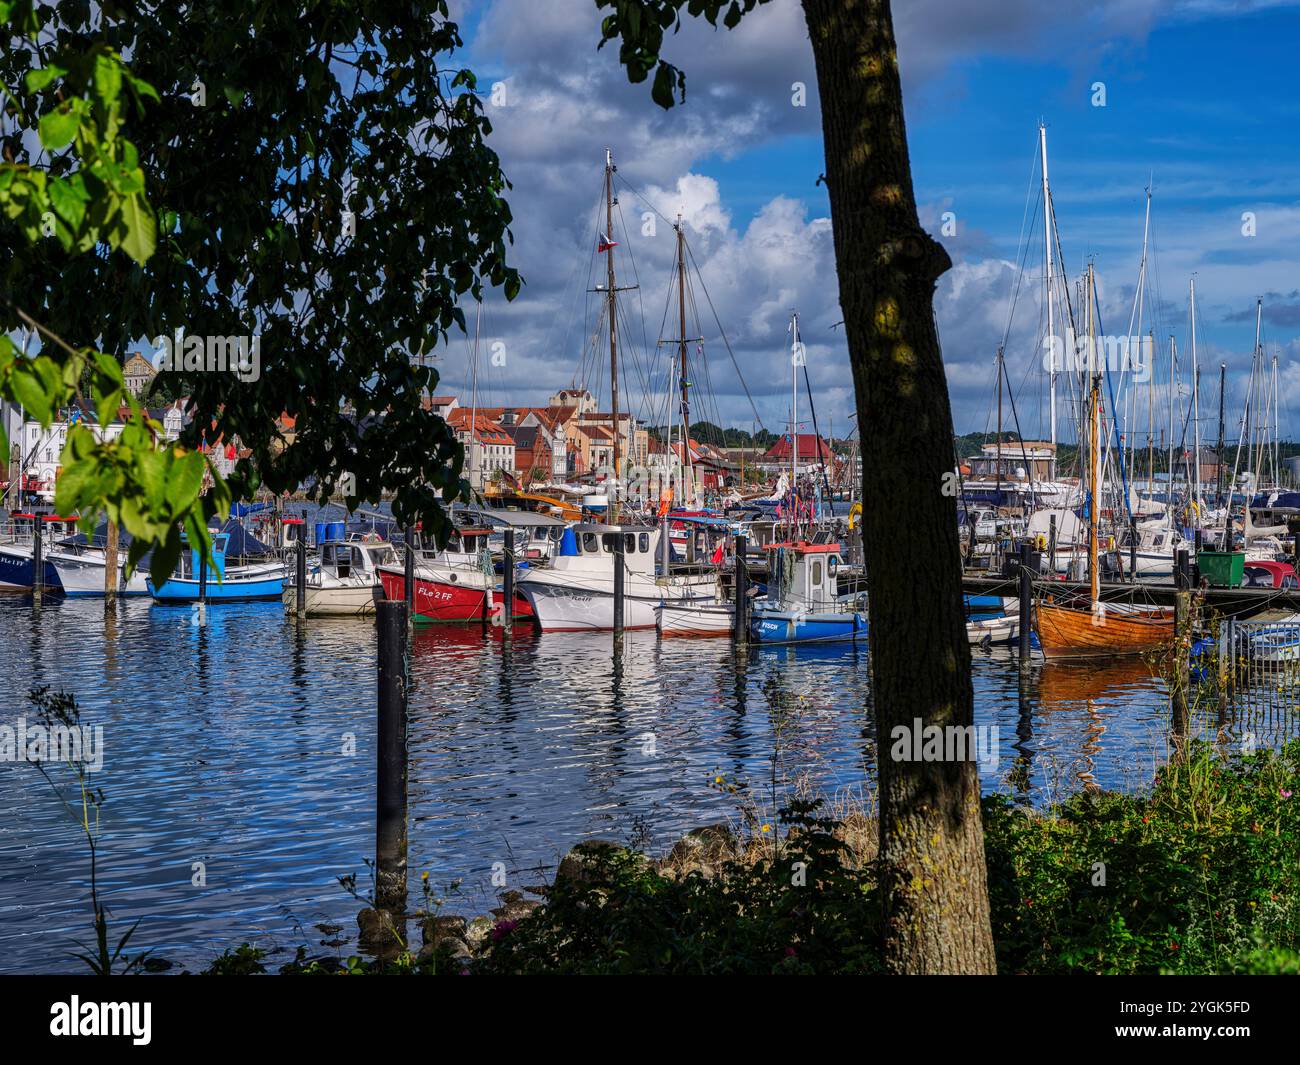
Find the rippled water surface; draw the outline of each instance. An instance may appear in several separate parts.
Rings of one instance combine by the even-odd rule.
[[[357,906],[336,879],[354,871],[367,891],[374,836],[376,664],[373,620],[310,621],[301,631],[275,604],[214,605],[203,628],[192,626],[190,610],[127,600],[108,624],[100,601],[48,601],[37,613],[28,599],[0,599],[0,725],[30,714],[26,690],[42,684],[75,692],[87,723],[103,727],[104,763],[93,783],[104,791],[98,876],[117,929],[143,918],[132,945],[193,969],[242,940],[317,947],[333,924],[353,936]],[[865,647],[757,649],[739,663],[726,640],[658,640],[654,633],[627,633],[623,664],[615,669],[609,635],[537,634],[520,629],[512,642],[478,628],[426,627],[413,636],[410,756],[411,881],[424,869],[440,890],[459,880],[446,909],[481,914],[491,905],[493,863],[503,863],[511,887],[537,883],[575,840],[596,835],[664,849],[687,828],[736,817],[737,799],[709,785],[715,776],[748,782],[763,802],[777,749],[781,781],[805,780],[824,793],[861,794],[870,790],[875,755]],[[1093,781],[1105,786],[1140,787],[1165,755],[1165,687],[1140,662],[1102,668],[1037,667],[1022,693],[1010,657],[976,653],[977,724],[997,726],[997,758],[981,767],[985,789],[1008,788],[1010,779],[1040,802]],[[90,932],[87,850],[74,820],[33,766],[0,762],[0,970],[76,970],[63,953]],[[791,707],[777,742],[770,706]],[[194,887],[196,863],[202,863],[207,884]]]

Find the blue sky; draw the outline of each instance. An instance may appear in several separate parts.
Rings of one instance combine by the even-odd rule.
[[[896,11],[916,194],[924,224],[936,231],[943,211],[956,214],[957,235],[945,239],[955,263],[936,300],[958,433],[987,428],[996,347],[1005,329],[1023,219],[1037,208],[1037,125],[1046,121],[1056,218],[1071,279],[1094,261],[1108,330],[1123,331],[1138,272],[1146,185],[1153,187],[1149,293],[1159,304],[1142,329],[1154,328],[1162,349],[1170,332],[1186,352],[1188,279],[1196,276],[1203,390],[1223,359],[1231,374],[1230,435],[1253,341],[1253,301],[1265,297],[1264,347],[1280,359],[1284,433],[1300,435],[1288,398],[1300,391],[1300,96],[1293,88],[1300,13],[1293,4],[1063,0],[1050,8],[1028,0],[974,4],[919,0]],[[520,357],[487,388],[502,402],[536,401],[536,390],[580,380],[581,354],[555,339],[582,336],[579,325],[555,321],[573,310],[560,296],[561,282],[588,251],[585,227],[606,143],[614,146],[622,174],[667,214],[682,210],[705,278],[769,429],[789,418],[783,343],[790,309],[801,311],[819,406],[844,425],[853,404],[837,303],[825,191],[814,183],[824,166],[811,51],[796,2],[779,0],[754,12],[731,34],[688,23],[665,51],[688,72],[688,104],[665,114],[651,103],[647,86],[627,86],[611,47],[597,53],[599,14],[590,0],[495,0],[455,6],[481,86],[504,83],[511,102],[496,112],[494,143],[515,186],[517,258],[529,286],[515,306],[486,312],[491,327]],[[1006,359],[1024,419],[1036,423],[1044,389],[1035,361],[1042,267],[1041,218],[1037,218]],[[637,256],[652,325],[658,322],[670,251],[666,240],[640,241],[634,234],[626,251]],[[713,374],[720,417],[740,425],[753,417],[725,365]],[[809,84],[810,107],[790,107],[790,86],[798,79]],[[1106,107],[1092,106],[1093,82],[1105,83]],[[1242,213],[1255,215],[1256,236],[1242,235]],[[446,369],[453,381],[464,374],[449,355]]]

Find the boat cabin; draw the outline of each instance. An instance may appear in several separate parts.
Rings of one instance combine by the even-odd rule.
[[[630,572],[654,575],[659,531],[653,527],[625,525],[614,526],[596,523],[580,523],[566,530],[560,542],[560,549],[556,562],[565,564],[570,568],[603,568],[611,565],[620,536],[622,540],[625,564]]]
[[[770,544],[771,574],[768,585],[768,599],[778,609],[794,609],[810,611],[834,609],[839,596],[837,575],[841,562],[840,545],[835,543],[811,543],[800,541]]]
[[[495,553],[504,553],[504,533],[508,528],[514,531],[514,551],[516,560],[535,562],[549,560],[557,551],[567,525],[565,521],[554,516],[525,510],[494,508],[469,508],[461,512],[476,525],[491,528],[489,547]]]
[[[391,544],[379,540],[371,541],[352,540],[348,541],[327,541],[321,546],[320,569],[322,574],[344,580],[357,577],[369,579],[378,584],[377,566],[398,566],[397,554]]]

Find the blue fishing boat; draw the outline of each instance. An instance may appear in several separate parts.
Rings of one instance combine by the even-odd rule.
[[[229,533],[213,534],[213,562],[206,576],[205,599],[210,602],[242,602],[260,600],[281,600],[284,586],[284,567],[280,561],[226,568],[225,562]],[[155,587],[151,578],[147,583],[150,595],[159,603],[182,603],[197,602],[200,597],[200,554],[195,548],[182,552],[176,571],[161,587]]]
[[[750,622],[751,639],[763,643],[804,643],[865,639],[868,631],[865,594],[845,599],[838,595],[837,574],[841,561],[839,544],[817,544],[798,542],[775,545],[767,599],[754,604]]]

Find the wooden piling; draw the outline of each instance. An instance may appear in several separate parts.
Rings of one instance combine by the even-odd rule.
[[[301,534],[302,527],[300,525],[296,554],[296,564],[295,585],[296,593],[295,614],[298,619],[306,619],[306,592],[307,580],[306,547],[305,539]]]
[[[116,611],[119,579],[119,540],[117,524],[110,520],[107,524],[105,547],[105,570],[104,595],[106,612]]]
[[[376,603],[378,656],[376,830],[376,908],[400,915],[406,910],[407,850],[407,678],[406,673],[407,607],[405,603],[385,600]]]
[[[1026,671],[1030,668],[1031,652],[1032,604],[1032,575],[1029,563],[1031,548],[1029,543],[1020,544],[1018,573],[1019,583],[1019,619],[1018,626],[1019,648],[1019,664],[1021,671]]]
[[[515,534],[513,528],[508,528],[504,531],[503,586],[504,611],[502,616],[505,636],[510,637],[513,633],[514,601],[515,591]],[[616,575],[616,586],[619,579]]]
[[[34,603],[38,605],[42,602],[44,581],[43,534],[43,522],[40,515],[35,515],[33,519],[33,565],[32,587]]]
[[[1174,671],[1171,695],[1171,729],[1176,750],[1181,751],[1187,734],[1188,716],[1188,699],[1190,683],[1190,654],[1192,639],[1191,578],[1187,548],[1179,548],[1176,553],[1175,577],[1178,590],[1175,596],[1175,610]]]
[[[1129,522],[1130,541],[1129,548],[1130,574],[1130,580],[1136,582],[1138,576],[1137,567],[1137,550],[1138,544],[1137,521],[1136,517],[1130,515]]]
[[[199,625],[206,625],[206,599],[207,577],[207,560],[206,555],[200,548],[199,577]]]
[[[746,560],[747,540],[746,535],[736,535],[735,540],[735,605],[733,627],[733,643],[738,646],[745,646],[748,641],[748,573]]]
[[[621,531],[615,533],[613,600],[613,630],[616,647],[620,645],[623,637],[624,629],[625,594],[625,552],[624,537]]]
[[[413,617],[414,593],[414,542],[412,530],[407,529],[404,536],[404,581],[403,592],[404,602],[408,610],[408,617]]]

